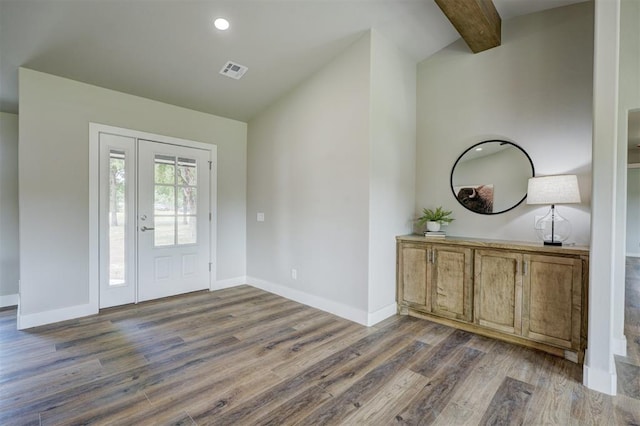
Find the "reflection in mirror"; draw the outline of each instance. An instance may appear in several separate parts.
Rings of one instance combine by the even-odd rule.
[[[505,212],[514,208],[522,202],[526,197],[528,179],[535,175],[533,163],[527,153],[517,145],[511,142],[499,140],[490,140],[476,144],[465,151],[457,160],[453,167],[451,174],[451,188],[457,200],[466,208],[477,213],[486,214],[497,214]]]

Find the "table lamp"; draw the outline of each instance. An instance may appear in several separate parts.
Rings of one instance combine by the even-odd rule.
[[[577,175],[552,175],[554,176],[533,177],[528,180],[527,200],[527,204],[550,204],[551,206],[549,213],[537,221],[535,225],[537,236],[544,241],[544,245],[561,246],[563,241],[567,239],[571,232],[571,226],[568,220],[560,215],[556,210],[555,205],[559,204],[580,203],[581,201],[577,179]]]

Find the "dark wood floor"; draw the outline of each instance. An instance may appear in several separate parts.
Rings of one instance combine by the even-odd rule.
[[[628,358],[619,358],[620,394],[614,398],[587,389],[581,385],[582,367],[547,354],[463,332],[427,321],[396,316],[370,329],[247,286],[213,292],[201,292],[137,305],[105,310],[96,316],[20,332],[16,331],[16,309],[0,310],[0,425],[72,425],[81,424],[156,425],[172,424],[225,425],[344,424],[348,425],[425,424],[453,425],[500,424],[598,424],[640,424],[639,360],[640,348],[640,265],[628,264],[633,274],[627,299],[632,303],[627,312],[630,351]]]

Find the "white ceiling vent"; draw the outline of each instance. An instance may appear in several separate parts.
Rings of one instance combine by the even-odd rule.
[[[244,75],[248,69],[248,67],[235,63],[229,60],[221,70],[220,74],[236,79],[240,79]]]

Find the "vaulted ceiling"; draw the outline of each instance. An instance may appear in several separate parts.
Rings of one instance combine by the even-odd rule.
[[[22,66],[83,82],[229,118],[245,121],[289,91],[352,43],[370,28],[374,28],[419,62],[460,37],[433,0],[223,0],[219,1],[173,0],[0,0],[0,111],[18,112],[18,67]],[[502,19],[578,2],[584,0],[493,0]],[[220,75],[219,71],[229,59],[248,67],[248,71],[241,80],[236,80]],[[212,26],[213,18],[224,16],[232,23],[230,29],[223,33]]]

